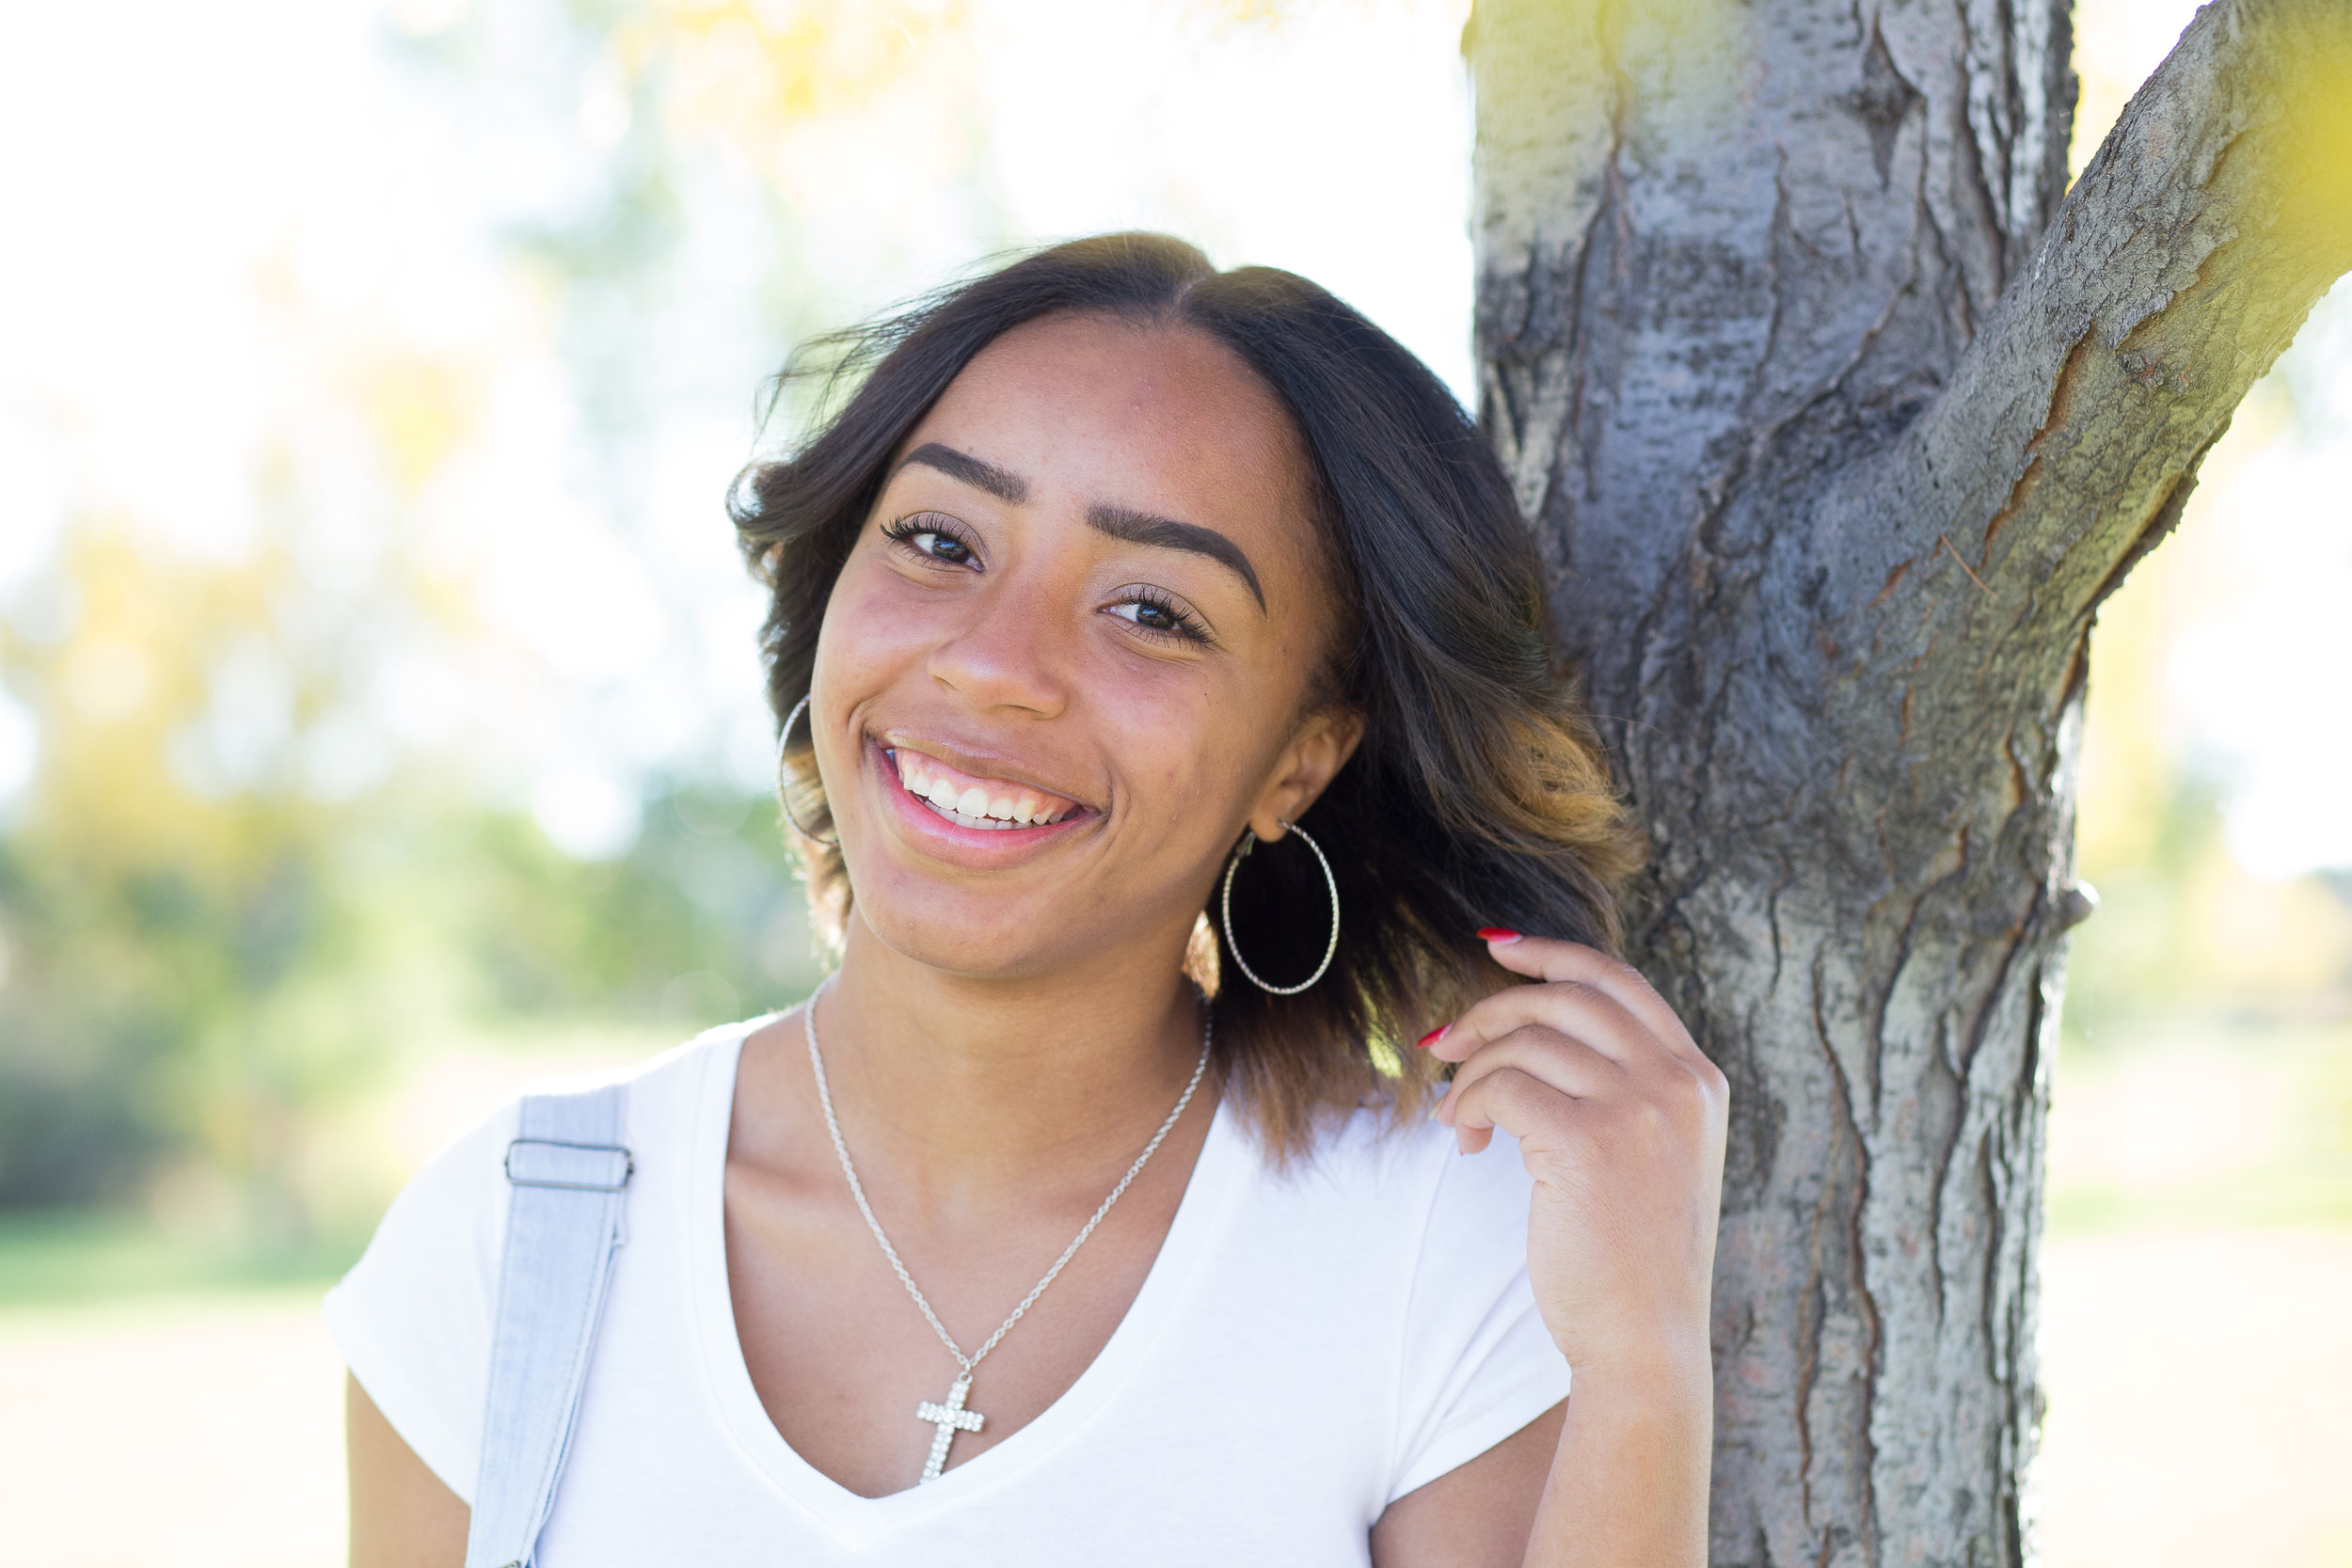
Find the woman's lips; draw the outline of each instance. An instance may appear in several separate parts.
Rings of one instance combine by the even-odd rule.
[[[1083,809],[1076,802],[1020,783],[962,772],[930,755],[902,746],[882,748],[902,789],[929,811],[959,826],[980,831],[1000,832],[1049,826],[1065,820]]]

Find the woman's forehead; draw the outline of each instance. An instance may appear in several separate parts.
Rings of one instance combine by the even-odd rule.
[[[1204,332],[1180,325],[1140,324],[1101,314],[1065,314],[1022,324],[992,341],[960,373],[905,442],[908,450],[937,440],[1022,479],[1040,499],[1059,492],[1075,500],[1147,507],[1179,515],[1197,511],[1210,526],[1248,526],[1269,545],[1311,524],[1311,472],[1293,421],[1272,391],[1238,355]]]

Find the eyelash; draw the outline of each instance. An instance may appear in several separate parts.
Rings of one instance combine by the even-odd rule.
[[[977,545],[952,524],[952,520],[937,514],[919,513],[886,523],[881,531],[884,536],[930,563],[951,566],[967,566],[977,554]],[[953,561],[938,555],[914,542],[924,535],[932,535],[950,543],[964,551],[965,559]]]
[[[882,535],[928,564],[970,568],[977,553],[977,545],[948,518],[939,514],[917,513],[882,525]],[[1139,618],[1124,617],[1139,633],[1149,637],[1182,641],[1205,646],[1213,641],[1204,623],[1164,592],[1144,584],[1126,589],[1111,608],[1137,605],[1166,617],[1172,625],[1164,627],[1146,625]],[[952,561],[915,542],[927,535],[947,542],[962,551],[965,559]]]
[[[1130,621],[1139,632],[1154,637],[1179,639],[1205,646],[1212,641],[1205,625],[1162,591],[1146,586],[1136,586],[1124,591],[1117,606],[1136,605],[1146,607],[1167,617],[1174,625],[1165,627],[1145,626],[1138,620]]]

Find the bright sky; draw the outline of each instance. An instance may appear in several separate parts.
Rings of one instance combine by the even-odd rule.
[[[405,751],[461,756],[494,796],[530,803],[556,841],[587,855],[626,846],[648,778],[715,771],[754,785],[769,774],[753,634],[758,613],[718,504],[752,441],[751,395],[796,332],[860,316],[1008,245],[1119,227],[1161,227],[1198,239],[1219,260],[1291,266],[1353,300],[1468,391],[1469,100],[1457,52],[1460,0],[1331,0],[1290,6],[1279,23],[1221,22],[1169,0],[967,0],[968,27],[943,27],[954,0],[898,7],[899,28],[926,51],[912,88],[830,109],[758,150],[691,138],[675,194],[685,235],[660,289],[628,301],[631,404],[617,414],[583,411],[564,356],[584,349],[504,238],[580,211],[631,126],[615,73],[566,44],[556,0],[88,0],[21,9],[0,64],[0,178],[21,242],[0,248],[0,608],[25,636],[62,635],[74,610],[51,566],[69,515],[122,515],[164,550],[234,560],[265,531],[264,472],[292,475],[298,561],[323,617],[358,616],[393,556],[465,587],[489,634],[477,647],[388,625],[345,710],[298,734],[273,657],[301,657],[298,627],[222,657],[212,708],[174,745],[174,766],[192,785],[228,790],[282,766],[325,795],[363,789]],[[2269,875],[2352,861],[2352,824],[2330,796],[2352,769],[2352,726],[2311,721],[2344,705],[2324,673],[2351,667],[2352,542],[2332,499],[2352,446],[2351,331],[2339,309],[2296,351],[2312,435],[2278,442],[2203,502],[2205,519],[2242,537],[2233,594],[2183,634],[2169,680],[2182,742],[2227,770],[2233,846]],[[2188,18],[2186,0],[2084,0],[2077,8],[2087,117],[2107,119]],[[413,494],[386,469],[380,399],[431,373],[450,378],[465,426]],[[0,670],[0,804],[39,768],[40,730]],[[724,105],[724,51],[683,97]],[[492,88],[424,60],[434,50],[488,70]]]

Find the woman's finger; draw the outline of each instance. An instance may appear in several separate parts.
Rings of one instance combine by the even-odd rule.
[[[1557,1093],[1574,1099],[1594,1099],[1625,1091],[1629,1078],[1624,1066],[1578,1038],[1537,1023],[1526,1025],[1483,1046],[1459,1068],[1435,1113],[1438,1121],[1451,1123],[1460,1098],[1484,1078],[1501,1069],[1523,1072]]]
[[[1671,1050],[1705,1059],[1679,1018],[1636,969],[1592,947],[1571,942],[1489,928],[1480,931],[1495,961],[1512,972],[1539,980],[1582,984],[1604,992],[1643,1021]]]
[[[1647,1023],[1603,990],[1572,981],[1540,985],[1509,987],[1479,1001],[1428,1041],[1424,1047],[1442,1060],[1464,1062],[1495,1040],[1531,1024],[1539,1024],[1580,1040],[1628,1068],[1673,1051],[1658,1039]]]
[[[1462,1153],[1477,1153],[1489,1146],[1494,1129],[1500,1128],[1523,1143],[1535,1143],[1575,1111],[1580,1102],[1518,1067],[1499,1067],[1480,1076],[1453,1098],[1452,1119]]]

